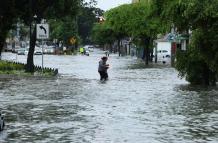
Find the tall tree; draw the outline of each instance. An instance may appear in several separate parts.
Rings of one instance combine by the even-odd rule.
[[[92,7],[82,7],[80,10],[80,12],[78,16],[78,32],[80,36],[83,41],[83,44],[90,44],[91,42],[90,35],[91,37],[91,31],[94,25],[94,22],[95,24],[98,20],[98,17],[103,15],[103,13],[104,11],[98,8]]]
[[[15,18],[17,15],[18,14],[16,10],[16,1],[14,0],[8,0],[6,1],[1,1],[0,4],[0,60],[1,58],[1,54],[6,38],[7,35],[9,31],[13,26],[13,23],[15,23],[16,18]]]
[[[127,30],[125,23],[126,25],[126,21],[128,18],[127,11],[129,10],[128,7],[130,5],[123,5],[118,7],[117,7],[110,10],[105,13],[105,17],[106,19],[105,23],[109,26],[110,26],[113,31],[115,32],[114,34],[117,40],[118,44],[118,48],[119,56],[121,55],[121,44],[120,46],[121,39],[126,38],[124,37],[128,36],[128,28]]]
[[[187,80],[193,84],[213,85],[217,82],[218,67],[218,45],[217,47],[218,41],[217,39],[218,35],[218,1],[216,0],[206,0],[202,1],[194,0],[174,0],[176,1],[165,0],[163,7],[163,16],[167,17],[169,22],[174,25],[177,29],[177,33],[188,33],[188,30],[192,32],[190,39],[190,43],[188,47],[187,51],[178,51],[177,58],[176,67],[179,71],[179,72],[182,77],[186,77]]]
[[[112,43],[116,40],[116,32],[113,31],[110,26],[109,26],[105,23],[96,23],[93,28],[92,31],[92,41],[93,41],[97,44],[101,45],[102,46],[106,44],[109,44],[111,47]]]
[[[52,18],[61,19],[65,17],[66,16],[70,16],[72,17],[77,15],[79,7],[81,6],[83,1],[81,0],[48,0],[44,1],[40,0],[10,0],[6,1],[1,1],[0,4],[0,16],[1,20],[0,29],[1,29],[0,34],[0,50],[1,50],[3,46],[2,46],[5,40],[7,32],[10,30],[13,24],[18,18],[24,22],[25,24],[30,25],[31,30],[32,29],[31,25],[34,20],[37,23],[41,21],[41,19],[48,19]],[[28,72],[34,72],[34,67],[33,56],[36,39],[36,30],[34,26],[32,33],[30,29],[31,36],[29,53],[28,54],[26,70]],[[37,17],[36,19],[33,19],[34,15],[38,16]]]
[[[148,2],[144,2],[142,3],[137,3],[125,5],[122,5],[118,7],[107,12],[106,19],[106,23],[107,21],[112,28],[112,29],[117,32],[124,33],[124,35],[132,37],[134,39],[138,39],[140,44],[144,47],[144,52],[146,64],[148,64],[149,56],[149,48],[153,43],[153,41],[156,37],[160,30],[160,19],[156,17],[153,17],[152,4],[153,3]]]
[[[32,6],[31,4],[32,10],[29,11],[34,15],[37,15],[37,22],[41,21],[41,19],[46,18],[44,19],[54,18],[64,20],[65,17],[68,16],[73,17],[71,16],[76,16],[76,15],[81,4],[81,1],[79,0],[54,0],[56,1],[50,0],[45,1],[37,0],[32,0]],[[33,58],[34,50],[36,39],[36,28],[34,28],[31,38],[30,43],[30,47],[28,55],[26,71],[29,72],[34,72],[34,67]]]

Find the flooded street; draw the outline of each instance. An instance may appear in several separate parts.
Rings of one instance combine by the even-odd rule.
[[[7,143],[75,143],[169,143],[218,143],[218,87],[211,88],[197,87],[190,86],[185,80],[177,77],[178,73],[173,68],[163,67],[158,67],[142,68],[139,64],[137,58],[127,57],[120,57],[112,54],[107,62],[112,66],[108,71],[109,75],[109,80],[103,83],[99,81],[99,76],[97,70],[98,62],[103,54],[101,51],[96,51],[89,56],[68,56],[44,55],[44,67],[58,68],[59,72],[59,76],[55,78],[40,78],[0,79],[0,109],[5,115],[6,125],[6,129],[0,133],[0,143]],[[26,62],[26,56],[16,56],[13,54],[3,53],[2,59],[15,60],[22,62]],[[34,64],[41,65],[41,56],[35,56]]]

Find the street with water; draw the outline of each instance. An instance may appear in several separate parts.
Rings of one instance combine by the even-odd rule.
[[[218,87],[212,87],[190,86],[185,80],[178,77],[178,73],[175,69],[168,66],[154,66],[144,67],[140,60],[133,57],[120,57],[114,54],[110,55],[108,62],[110,64],[109,75],[109,80],[105,82],[100,82],[97,70],[98,66],[98,62],[103,55],[103,51],[95,50],[90,56],[74,55],[44,55],[44,67],[58,68],[59,72],[59,76],[52,78],[23,77],[3,78],[0,79],[0,109],[5,116],[6,126],[5,130],[0,133],[0,143],[7,143],[75,143],[144,143],[218,143]],[[26,62],[26,56],[22,55],[17,56],[11,53],[3,53],[2,59]],[[41,65],[41,55],[36,55],[34,61],[35,65]]]

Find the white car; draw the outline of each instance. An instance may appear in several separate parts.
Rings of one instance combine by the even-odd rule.
[[[42,49],[39,47],[35,47],[34,55],[42,55]]]
[[[52,47],[46,47],[43,49],[43,53],[48,54],[53,54],[55,51],[56,50]]]
[[[89,56],[90,53],[89,50],[85,50],[85,55]]]
[[[28,53],[26,49],[27,48],[20,48],[17,50],[17,54],[20,55],[26,55]]]
[[[90,51],[88,52],[93,52],[94,50],[94,46],[90,45],[86,45],[85,44],[84,49]]]
[[[94,46],[90,45],[88,48],[90,52],[93,52],[94,50]]]
[[[165,50],[158,50],[157,53],[159,55],[163,57],[163,58],[167,57],[170,58],[170,54],[171,55],[169,51]]]
[[[170,62],[171,57],[171,53],[167,50],[158,50],[157,53],[157,61],[164,62],[162,63]],[[155,53],[154,54],[155,56]]]

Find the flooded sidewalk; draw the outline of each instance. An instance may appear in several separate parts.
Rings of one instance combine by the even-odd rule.
[[[17,143],[25,142],[38,143],[47,143],[54,142],[69,143],[73,142],[80,143],[163,143],[184,143],[207,142],[214,143],[218,142],[218,91],[217,87],[212,88],[196,87],[191,86],[183,79],[178,78],[178,74],[175,69],[168,67],[156,67],[142,68],[136,58],[128,57],[119,57],[116,55],[110,55],[108,62],[111,66],[108,71],[109,75],[109,80],[103,83],[99,79],[99,75],[97,71],[98,66],[98,62],[103,55],[102,52],[97,50],[88,56],[76,55],[65,56],[49,55],[44,55],[44,66],[54,68],[58,68],[60,74],[58,77],[50,79],[36,78],[27,78],[0,80],[0,109],[5,114],[6,126],[5,131],[0,133],[0,142],[6,143],[10,142]],[[26,57],[13,55],[4,52],[2,58],[16,60],[22,62],[26,62]],[[41,56],[35,56],[34,64],[41,65]]]

